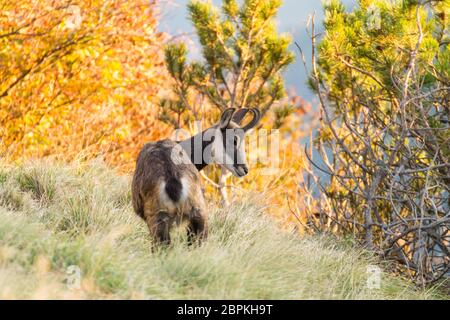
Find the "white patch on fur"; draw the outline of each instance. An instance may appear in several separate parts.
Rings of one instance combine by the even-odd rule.
[[[181,179],[182,189],[180,197],[180,202],[184,202],[188,198],[190,186],[189,181],[186,177],[182,177]]]
[[[180,180],[182,187],[180,194],[180,199],[178,202],[174,202],[168,195],[165,189],[166,185],[166,181],[162,181],[159,186],[159,191],[160,201],[166,206],[169,211],[175,211],[178,205],[182,204],[183,203],[187,200],[189,193],[190,186],[188,178],[184,177],[183,176]]]

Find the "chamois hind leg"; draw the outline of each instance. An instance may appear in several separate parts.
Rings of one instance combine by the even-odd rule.
[[[171,221],[170,217],[168,213],[163,211],[158,212],[158,213],[151,216],[147,219],[147,223],[151,234],[154,240],[155,244],[169,245],[171,240],[170,239],[170,231]]]
[[[188,244],[191,245],[198,239],[199,244],[207,238],[207,223],[205,218],[201,211],[197,208],[193,208],[189,215],[189,222],[187,230],[188,240]]]

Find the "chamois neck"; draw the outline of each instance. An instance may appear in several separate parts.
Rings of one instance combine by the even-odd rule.
[[[212,127],[187,139],[180,141],[179,144],[188,155],[198,171],[200,171],[206,167],[211,161],[206,162],[204,156],[204,151],[213,141],[211,138],[209,141],[205,139],[205,133],[209,130],[216,129]]]

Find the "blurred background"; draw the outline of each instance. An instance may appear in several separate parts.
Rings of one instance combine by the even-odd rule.
[[[308,67],[310,67],[311,59],[311,42],[306,32],[306,26],[309,15],[315,13],[316,15],[317,32],[322,32],[323,10],[321,0],[284,0],[276,18],[279,31],[284,33],[288,33],[293,37],[293,41],[298,43],[303,49]],[[196,59],[202,56],[198,44],[198,40],[195,34],[192,24],[188,18],[187,6],[188,0],[170,0],[160,2],[161,18],[159,29],[175,37],[180,36],[184,36],[190,43],[189,51],[190,57]],[[317,103],[314,93],[310,90],[306,84],[307,78],[306,72],[301,59],[296,59],[296,61],[288,67],[284,74],[284,78],[288,87],[294,88],[301,97],[308,101]],[[355,6],[355,0],[345,0],[341,2],[350,10]],[[213,4],[220,5],[221,0],[211,0]],[[293,43],[290,50],[298,51]]]

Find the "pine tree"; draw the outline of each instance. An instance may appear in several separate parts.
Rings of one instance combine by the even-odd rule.
[[[199,112],[192,102],[199,95],[206,98],[206,102],[219,110],[230,108],[257,107],[265,115],[272,106],[286,95],[284,84],[281,73],[294,59],[293,53],[289,51],[290,36],[277,34],[275,18],[282,1],[278,0],[245,0],[239,5],[237,0],[223,0],[221,9],[214,7],[210,2],[194,0],[188,4],[189,17],[195,28],[203,54],[203,61],[187,62],[187,49],[184,43],[175,43],[168,45],[165,51],[167,67],[174,80],[173,89],[176,97],[172,99],[164,99],[161,104],[162,108],[161,118],[177,127],[181,125],[182,114],[197,117]],[[283,117],[289,115],[289,105],[279,105],[277,115]]]

